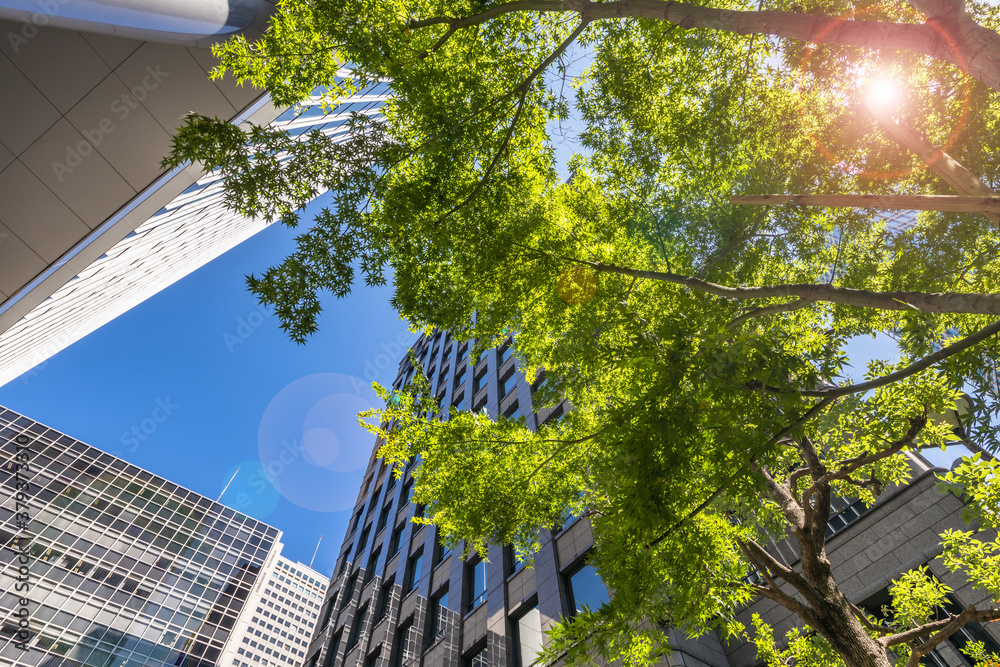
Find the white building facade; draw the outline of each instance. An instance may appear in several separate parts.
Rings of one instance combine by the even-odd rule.
[[[307,648],[316,624],[327,586],[326,577],[303,564],[294,562],[280,555],[280,545],[265,567],[265,572],[258,580],[218,663],[220,667],[301,667],[305,661]]]

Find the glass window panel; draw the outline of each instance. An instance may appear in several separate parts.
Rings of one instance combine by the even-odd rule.
[[[484,601],[485,601],[487,593],[487,562],[479,558],[467,564],[467,582],[469,594],[468,601],[468,608],[471,610]]]
[[[488,649],[484,647],[468,658],[465,662],[466,667],[491,667],[487,658]]]
[[[515,651],[515,667],[529,667],[537,658],[543,647],[542,640],[541,617],[537,606],[519,617],[513,625],[515,634],[513,643]]]
[[[406,581],[407,585],[405,587],[406,592],[412,591],[416,586],[419,581],[421,574],[421,569],[423,552],[421,551],[411,555],[408,565],[407,577]]]
[[[575,611],[581,611],[584,605],[594,611],[609,600],[606,587],[594,568],[588,565],[584,565],[571,574],[568,579],[572,606]]]

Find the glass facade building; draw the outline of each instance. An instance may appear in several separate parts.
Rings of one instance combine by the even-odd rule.
[[[156,667],[213,667],[218,661],[264,567],[280,547],[280,531],[12,411],[0,407],[0,484],[4,489],[0,506],[0,664],[7,666]]]

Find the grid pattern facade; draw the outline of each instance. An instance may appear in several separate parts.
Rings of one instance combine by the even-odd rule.
[[[415,667],[420,664],[434,667],[532,665],[546,628],[586,602],[594,607],[607,598],[607,590],[584,561],[593,544],[588,520],[571,517],[561,530],[540,535],[542,547],[530,568],[518,563],[511,548],[492,544],[486,559],[475,553],[463,561],[460,548],[450,552],[441,545],[434,527],[411,523],[423,509],[411,502],[413,484],[410,470],[398,482],[377,454],[380,443],[376,443],[307,656],[306,667]],[[508,342],[470,361],[471,342],[452,340],[447,331],[420,338],[413,348],[446,415],[453,410],[486,410],[490,415],[522,416],[531,429],[562,416],[567,404],[536,411],[533,402],[534,388],[519,370]],[[404,357],[393,387],[398,388],[411,381],[416,371]]]
[[[214,667],[264,565],[278,547],[278,530],[9,410],[0,408],[0,484],[5,492],[0,508],[0,592],[0,665],[14,666]],[[27,578],[28,589],[14,588]]]
[[[202,177],[40,304],[0,336],[0,386],[10,381],[252,236],[267,226],[265,220],[248,218],[225,208],[223,182],[217,172]],[[388,84],[379,84],[354,96],[332,112],[322,108],[318,95],[284,112],[270,126],[297,135],[318,128],[330,137],[344,133],[351,112],[377,115],[388,90]]]
[[[237,667],[301,667],[306,657],[306,650],[316,624],[327,586],[321,574],[304,565],[289,560],[279,555],[275,558],[255,589],[220,664]]]

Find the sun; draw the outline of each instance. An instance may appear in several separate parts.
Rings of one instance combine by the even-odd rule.
[[[870,80],[864,90],[864,99],[867,106],[880,111],[894,111],[900,102],[901,96],[901,92],[899,84],[891,78],[882,76]]]

